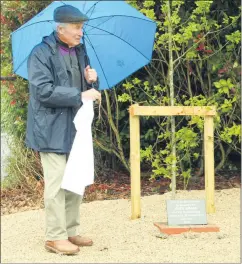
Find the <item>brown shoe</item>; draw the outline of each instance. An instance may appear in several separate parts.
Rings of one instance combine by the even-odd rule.
[[[85,246],[91,246],[93,245],[93,241],[90,239],[86,237],[84,237],[77,235],[78,236],[69,237],[68,239],[71,243],[80,247]]]
[[[55,241],[46,241],[45,243],[45,247],[48,251],[60,254],[67,255],[77,254],[80,250],[79,247],[73,244],[68,240],[59,240]]]

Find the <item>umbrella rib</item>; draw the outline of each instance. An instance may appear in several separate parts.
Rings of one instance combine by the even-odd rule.
[[[54,20],[45,20],[43,21],[39,21],[28,25],[24,27],[18,29],[12,32],[11,34],[15,33],[28,27],[39,23],[47,22],[51,22],[51,21],[53,22]],[[139,18],[133,16],[117,15],[113,15],[112,17],[120,16],[133,18],[138,19],[144,20],[144,21],[152,23],[156,23],[154,21],[150,21],[145,19]],[[110,16],[100,16],[102,17],[92,18],[94,19],[89,19],[88,21],[97,19],[101,18],[108,17]],[[85,24],[89,26],[91,25],[87,24]],[[105,20],[104,24],[106,22]]]
[[[103,16],[91,19],[88,19],[88,21],[89,21],[102,18],[109,17],[111,18],[103,22],[96,26],[100,26],[100,25],[105,23],[111,19],[112,18],[120,16],[121,17],[125,17],[138,19],[148,22],[157,24],[156,23],[156,22],[148,20],[145,19],[132,16],[120,15],[114,15],[110,16]],[[88,22],[85,26],[89,26]],[[89,31],[93,30],[94,29],[90,29]]]
[[[112,19],[114,16],[110,16],[109,18],[107,15],[108,19],[98,24],[97,27],[98,27],[103,24]],[[89,26],[88,22],[85,26]],[[90,31],[93,29],[89,30]]]
[[[97,34],[93,33],[95,34],[88,34],[89,36],[92,35],[90,36],[100,35],[105,36],[109,36],[109,34],[103,34],[99,33],[101,34],[95,33]]]
[[[91,42],[86,33],[85,33],[85,37],[86,36],[88,41],[87,42],[91,47],[93,50],[96,56],[101,67],[102,71],[107,83],[109,88],[110,88],[110,86],[107,78],[102,65],[100,60],[99,59],[99,58]],[[85,30],[83,31],[85,32]]]
[[[93,8],[92,12],[93,14],[93,11],[96,6],[99,2],[102,2],[100,0],[98,1],[94,4],[93,3],[93,7],[92,5],[87,12],[84,14],[87,15],[89,11]],[[91,15],[92,15],[92,14],[91,13]]]
[[[100,2],[100,0],[98,1],[94,4],[93,3],[93,7],[92,5],[87,12],[85,14],[86,16],[88,12],[93,8],[94,9],[96,5]],[[65,2],[61,1],[59,1],[65,5],[67,5]],[[85,5],[86,3],[88,1],[85,1]],[[92,10],[92,12],[93,12],[93,11]],[[92,15],[92,14],[91,13],[91,15]]]
[[[91,26],[89,25],[90,27],[95,28],[110,34],[111,35],[121,40],[130,46],[139,53],[145,58],[149,61],[149,60],[144,54],[131,44],[127,42],[127,41],[116,35],[110,32],[97,27]]]
[[[144,20],[144,21],[156,24],[156,22],[154,21],[148,20],[146,19],[133,16],[123,15],[112,15],[112,17],[120,17],[118,16],[123,17],[128,17],[137,19]],[[108,16],[102,16],[89,19],[88,20],[88,21],[102,18],[106,17],[110,17],[110,15]]]
[[[59,1],[65,5],[67,5],[65,2],[61,1]]]
[[[48,22],[50,23],[50,21],[55,21],[53,20],[45,20],[43,21],[39,21],[28,25],[22,28],[20,28],[13,32],[11,34],[15,33],[28,27],[39,23]]]

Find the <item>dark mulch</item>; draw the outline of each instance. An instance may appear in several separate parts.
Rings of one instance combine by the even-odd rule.
[[[130,199],[130,176],[126,174],[111,172],[107,173],[109,174],[97,176],[94,184],[87,187],[84,196],[83,202],[88,202],[98,200],[123,199]],[[43,200],[43,182],[39,181],[36,185],[34,192],[30,192],[20,188],[16,189],[6,190],[5,189],[1,190],[1,215],[4,215],[16,212],[42,208],[44,207]],[[149,175],[141,177],[141,195],[144,196],[156,194],[163,194],[169,191],[170,179],[160,178],[154,180],[150,180]],[[241,188],[241,179],[240,172],[234,171],[224,171],[216,173],[215,184],[215,188],[216,190],[232,188]],[[197,177],[199,178],[192,177],[187,186],[187,190],[201,190],[205,188],[204,177]],[[177,177],[177,190],[183,190],[184,188],[183,178]]]

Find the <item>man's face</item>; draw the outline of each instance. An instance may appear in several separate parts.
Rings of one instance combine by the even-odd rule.
[[[76,45],[80,44],[80,41],[83,35],[83,23],[79,23],[75,24],[66,24],[64,27],[60,26],[59,28],[59,32],[61,35],[62,40],[66,43],[71,47],[78,46]]]

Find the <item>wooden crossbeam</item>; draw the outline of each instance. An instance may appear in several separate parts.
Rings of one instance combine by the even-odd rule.
[[[136,104],[135,104],[130,107],[130,114],[134,116],[177,116],[181,115],[200,116],[215,116],[216,114],[216,108],[213,106],[140,106]]]

